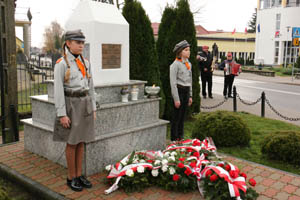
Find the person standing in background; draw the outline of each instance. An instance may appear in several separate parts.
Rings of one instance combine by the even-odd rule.
[[[201,53],[197,55],[198,64],[199,66],[199,70],[201,74],[202,92],[203,99],[207,97],[206,88],[206,83],[208,86],[208,94],[209,98],[213,99],[212,92],[212,80],[213,70],[212,66],[213,60],[211,53],[208,51],[209,47],[207,46],[203,46],[202,48],[202,52],[199,52]]]
[[[224,87],[223,92],[224,98],[232,98],[232,88],[235,76],[237,76],[240,71],[241,73],[240,65],[233,61],[232,54],[233,53],[229,52],[227,54],[227,59],[222,62],[219,66],[219,69],[224,70]]]
[[[191,106],[192,102],[192,66],[188,59],[189,59],[190,55],[190,44],[185,40],[184,40],[175,45],[173,50],[176,54],[176,58],[174,62],[170,66],[170,81],[171,91],[173,99],[174,111],[173,118],[171,122],[171,141],[181,140],[184,139],[184,121],[186,112],[188,106]]]

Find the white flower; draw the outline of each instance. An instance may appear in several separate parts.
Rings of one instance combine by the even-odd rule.
[[[112,168],[112,166],[110,165],[108,165],[104,168],[108,171],[110,171]]]
[[[138,166],[137,168],[137,172],[140,173],[144,173],[145,168],[142,166]]]
[[[141,161],[140,159],[140,163],[146,163],[146,161],[142,159]]]
[[[176,156],[177,154],[175,151],[171,153],[171,156]]]
[[[170,161],[174,161],[175,163],[175,157],[174,156],[170,156],[168,160]]]
[[[164,172],[168,171],[168,166],[167,165],[163,165],[162,168],[163,173]]]
[[[134,173],[132,169],[128,169],[127,171],[126,169],[126,175],[130,177],[133,177],[134,175]]]
[[[183,152],[187,149],[184,148],[182,148],[181,151]]]
[[[151,171],[152,176],[157,177],[159,173],[160,172],[156,169]]]
[[[121,161],[121,164],[124,166],[128,165],[127,164],[127,159],[125,159]]]
[[[160,160],[155,160],[154,165],[158,165],[162,162]]]
[[[136,159],[134,161],[133,159],[133,164],[136,164],[140,162],[138,161],[140,160]]]
[[[170,175],[174,175],[176,172],[175,168],[174,167],[170,167],[169,170]]]
[[[169,156],[170,154],[170,152],[166,152],[165,155],[165,156]]]
[[[162,161],[162,165],[166,165],[168,162],[168,160],[164,159]]]

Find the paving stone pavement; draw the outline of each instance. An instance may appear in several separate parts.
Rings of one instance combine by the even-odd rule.
[[[20,132],[20,142],[8,145],[4,145],[0,146],[0,175],[6,174],[8,177],[13,175],[27,187],[35,190],[39,190],[42,195],[47,195],[56,199],[102,200],[114,199],[135,200],[139,199],[144,200],[159,200],[178,199],[190,200],[203,199],[197,190],[186,194],[168,191],[155,187],[148,188],[142,193],[136,192],[128,194],[121,190],[118,190],[106,196],[103,192],[110,186],[105,182],[106,172],[98,173],[88,177],[93,182],[93,188],[89,189],[85,189],[81,192],[74,192],[67,187],[66,182],[67,169],[44,158],[27,151],[24,148],[24,139],[23,132]],[[246,173],[249,178],[253,178],[258,182],[254,189],[260,194],[259,200],[275,199],[282,200],[300,200],[300,176],[271,168],[225,155],[225,159],[239,167],[241,171]]]

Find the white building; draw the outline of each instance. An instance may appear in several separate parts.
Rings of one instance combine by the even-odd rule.
[[[287,64],[293,63],[299,55],[299,46],[292,45],[292,30],[295,30],[300,27],[300,0],[258,0],[257,13],[257,19],[256,23],[257,27],[256,34],[256,44],[255,63],[258,64],[274,65]]]

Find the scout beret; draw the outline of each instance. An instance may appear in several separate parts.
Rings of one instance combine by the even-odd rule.
[[[65,34],[65,41],[68,40],[84,41],[85,41],[85,37],[81,30],[79,29],[77,30],[67,31]]]
[[[177,53],[178,52],[179,52],[187,47],[190,47],[190,44],[185,40],[182,41],[176,44],[173,50],[173,52]]]
[[[202,49],[209,49],[209,47],[207,46],[202,46]]]

